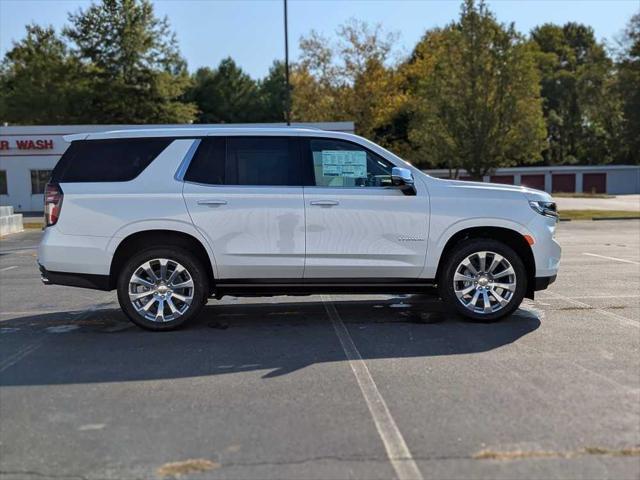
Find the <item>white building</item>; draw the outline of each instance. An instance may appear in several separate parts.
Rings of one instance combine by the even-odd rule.
[[[553,193],[605,193],[615,195],[640,193],[640,166],[628,165],[591,165],[589,166],[546,166],[502,168],[497,169],[490,175],[483,176],[483,181],[497,183],[521,185]],[[449,171],[445,169],[425,170],[425,172],[435,177],[445,178],[449,176]],[[463,170],[459,173],[459,180],[471,180],[467,172]]]
[[[179,128],[190,127],[191,125],[69,125],[65,126],[14,126],[0,127],[0,206],[13,206],[16,212],[39,212],[43,210],[43,192],[52,170],[69,144],[63,140],[63,136],[76,133],[143,128],[165,128],[169,126]],[[354,122],[321,122],[317,123],[294,124],[294,126],[304,126],[350,133],[354,132]],[[196,125],[204,127],[250,126],[249,124],[235,125]],[[254,126],[282,126],[282,124],[257,124]]]

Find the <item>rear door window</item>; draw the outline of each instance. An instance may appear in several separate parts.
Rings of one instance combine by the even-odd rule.
[[[304,174],[298,149],[298,139],[294,137],[252,137],[212,137],[203,139],[185,175],[185,180],[200,183],[216,185],[251,186],[302,186],[304,182]]]
[[[61,183],[80,182],[120,182],[135,179],[174,139],[161,138],[129,139],[97,140],[75,141],[67,149],[53,171],[52,181]]]
[[[227,160],[229,164],[228,173],[226,184],[231,185],[264,186],[302,186],[302,179],[299,156],[297,152],[297,138],[281,137],[229,137],[227,149]]]
[[[201,140],[200,144],[190,163],[184,178],[186,181],[205,184],[220,185],[224,185],[226,176],[225,173],[226,163],[225,159],[226,151],[226,137],[211,137]]]

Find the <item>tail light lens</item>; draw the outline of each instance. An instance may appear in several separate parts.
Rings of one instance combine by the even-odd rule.
[[[44,197],[44,206],[46,226],[52,226],[58,221],[63,203],[63,192],[59,185],[54,183],[50,183],[46,185]]]

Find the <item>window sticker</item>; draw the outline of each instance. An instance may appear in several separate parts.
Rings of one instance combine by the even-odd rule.
[[[362,151],[338,150],[322,150],[321,154],[322,162],[322,172],[323,176],[336,177],[336,176],[348,178],[367,178],[367,159],[366,152]]]

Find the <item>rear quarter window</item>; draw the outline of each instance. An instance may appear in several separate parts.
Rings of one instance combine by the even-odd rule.
[[[63,155],[53,171],[51,181],[60,183],[83,182],[119,182],[132,180],[136,177],[171,143],[173,139],[159,138],[149,139],[125,139],[76,141],[72,143]]]

